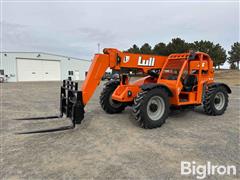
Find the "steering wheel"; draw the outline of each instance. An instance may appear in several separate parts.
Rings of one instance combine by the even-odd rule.
[[[176,80],[177,78],[177,76],[175,75],[171,75],[166,79],[171,80]]]

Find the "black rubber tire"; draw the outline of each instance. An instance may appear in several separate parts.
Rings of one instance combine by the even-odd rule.
[[[110,114],[119,113],[120,113],[124,110],[127,105],[124,103],[118,102],[114,100],[112,100],[115,105],[116,105],[115,107],[111,104],[110,99],[110,97],[117,87],[119,86],[120,82],[118,81],[110,81],[106,83],[104,88],[100,96],[100,102],[102,109],[106,112]]]
[[[217,87],[210,87],[206,92],[205,97],[203,103],[203,107],[206,114],[216,116],[216,115],[220,115],[224,114],[224,113],[227,108],[228,104],[228,93],[225,87],[221,86]],[[217,93],[220,93],[218,92],[222,92],[225,98],[225,102],[223,108],[219,110],[215,108],[214,101],[214,99]]]
[[[133,110],[133,114],[134,114],[136,120],[142,128],[150,129],[159,127],[163,125],[168,117],[169,109],[169,99],[168,94],[164,89],[160,88],[156,88],[149,90],[140,92],[134,100]],[[163,100],[165,105],[165,109],[163,115],[157,120],[152,120],[149,116],[147,112],[147,105],[152,96],[160,96]]]

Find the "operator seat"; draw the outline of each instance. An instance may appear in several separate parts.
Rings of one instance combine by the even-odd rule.
[[[196,86],[198,82],[197,78],[196,76],[191,74],[192,75],[187,75],[184,79],[182,83],[183,85],[183,91],[190,92],[193,90],[195,89],[192,89],[198,87]]]

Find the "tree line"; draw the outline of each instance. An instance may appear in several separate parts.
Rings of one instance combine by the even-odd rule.
[[[135,53],[150,54],[158,55],[162,55],[166,56],[173,53],[182,53],[187,52],[190,50],[205,52],[205,53],[209,54],[212,59],[214,63],[214,67],[220,69],[220,66],[224,64],[226,61],[230,64],[230,68],[233,69],[239,69],[240,53],[240,43],[236,42],[231,46],[231,50],[227,52],[226,51],[220,44],[214,44],[213,42],[204,40],[199,41],[195,41],[192,43],[187,42],[184,40],[180,38],[173,38],[170,42],[166,44],[162,42],[159,43],[152,47],[147,43],[143,44],[140,48],[135,44],[127,50],[125,52]]]

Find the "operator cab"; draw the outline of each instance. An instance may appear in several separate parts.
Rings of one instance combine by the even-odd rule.
[[[202,92],[201,94],[203,87],[203,83],[206,78],[207,81],[209,70],[208,72],[209,66],[209,57],[203,54],[204,55],[199,54],[195,54],[195,56],[186,60],[187,62],[185,66],[182,74],[181,81],[183,87],[179,95],[179,102],[184,104],[193,103],[198,103],[199,99],[203,98],[202,97]]]
[[[203,53],[199,53],[193,54],[186,53],[184,54],[175,54],[171,55],[163,68],[160,78],[160,83],[166,84],[176,94],[173,103],[177,105],[197,104],[201,99],[202,94],[197,93],[202,91],[203,86],[202,82],[206,79],[206,81],[209,77],[210,60],[209,56],[208,56]]]

